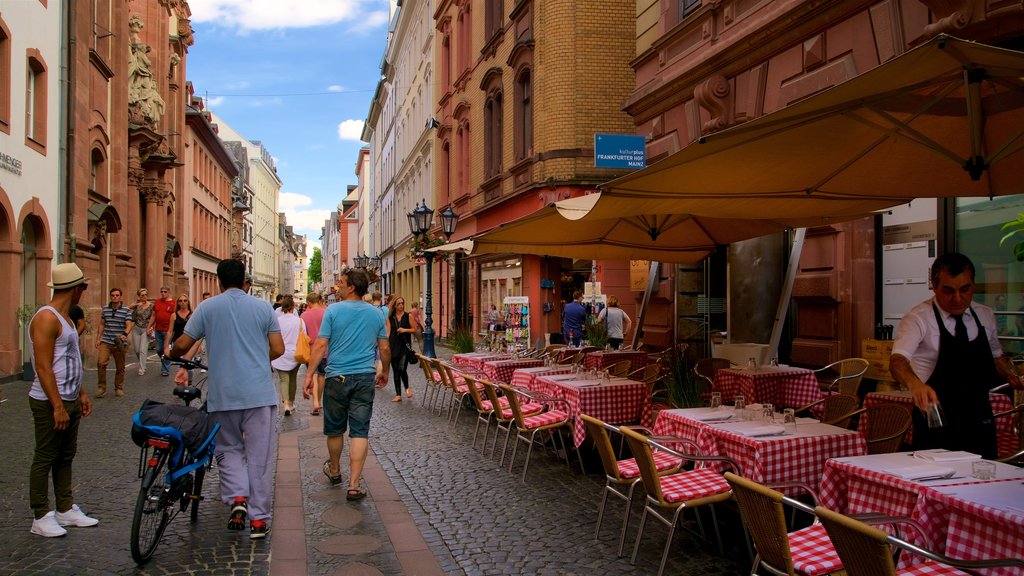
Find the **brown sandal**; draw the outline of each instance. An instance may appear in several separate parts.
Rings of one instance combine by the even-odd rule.
[[[351,501],[357,501],[362,499],[366,497],[367,493],[364,487],[356,487],[354,488],[350,487],[347,491],[346,500]]]

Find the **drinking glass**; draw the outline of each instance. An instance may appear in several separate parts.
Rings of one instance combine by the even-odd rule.
[[[751,356],[748,360],[747,366],[747,370],[752,371],[756,371],[757,367],[757,363],[756,358],[752,357]]]
[[[945,419],[943,409],[939,403],[936,402],[929,404],[927,415],[927,424],[929,428],[942,428],[945,424]]]
[[[773,367],[778,367],[779,365],[779,360],[778,356],[773,356],[770,361],[770,365]]]
[[[720,392],[711,392],[710,407],[713,409],[718,409],[721,405],[722,398]]]
[[[768,403],[764,403],[762,411],[762,419],[768,423],[774,422],[774,408],[772,404]]]
[[[786,408],[783,412],[783,424],[787,434],[797,434],[797,424],[795,412],[794,408]]]
[[[740,395],[736,395],[734,402],[734,409],[736,414],[739,419],[744,420],[746,419],[746,405],[744,396]]]
[[[983,460],[980,460],[972,462],[972,476],[977,479],[982,480],[993,480],[996,476],[996,464],[993,462]]]

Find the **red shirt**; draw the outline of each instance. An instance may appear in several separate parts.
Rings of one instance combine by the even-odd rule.
[[[153,303],[154,326],[155,332],[167,332],[170,327],[170,322],[172,317],[176,311],[176,301],[172,298],[167,299],[156,299]]]

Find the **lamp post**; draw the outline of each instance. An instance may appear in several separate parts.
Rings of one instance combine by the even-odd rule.
[[[423,335],[423,353],[425,357],[435,358],[434,335],[432,316],[432,271],[433,253],[426,255],[426,270],[425,315],[424,323],[425,327]],[[412,212],[407,214],[412,235],[421,236],[426,241],[431,226],[434,210],[428,207],[424,198]],[[448,240],[454,232],[459,216],[449,207],[441,213],[442,229]]]

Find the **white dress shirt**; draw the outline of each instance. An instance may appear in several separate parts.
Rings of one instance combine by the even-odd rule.
[[[926,384],[933,372],[938,359],[940,336],[940,331],[932,308],[934,298],[918,304],[910,310],[900,321],[895,337],[892,353],[901,355],[908,358],[915,373]],[[991,308],[982,304],[972,302],[970,309],[962,315],[969,339],[974,340],[978,333],[978,327],[970,310],[974,309],[985,330],[993,356],[997,358],[1003,355],[1001,345],[998,339],[996,318]],[[949,334],[955,334],[956,319],[936,304],[938,311]]]

